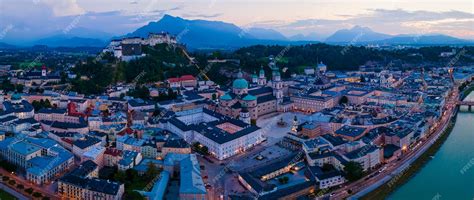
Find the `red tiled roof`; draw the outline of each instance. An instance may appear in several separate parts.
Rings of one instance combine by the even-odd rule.
[[[122,131],[121,131],[118,133],[116,134],[122,136],[126,134],[130,135],[131,134],[133,133],[133,129],[132,129],[128,127],[126,128]]]
[[[114,148],[106,148],[106,150],[104,154],[106,154],[114,156],[118,156],[122,154],[122,151]]]
[[[190,75],[184,75],[179,78],[169,78],[168,81],[169,82],[171,83],[184,81],[195,80],[197,79],[194,76]]]
[[[191,75],[185,75],[181,76],[180,80],[181,78],[181,81],[191,80],[195,80],[195,77]]]
[[[172,83],[176,82],[180,82],[180,78],[170,78],[169,77],[168,82]]]
[[[73,141],[70,139],[66,138],[62,138],[60,139],[69,144],[73,144]]]

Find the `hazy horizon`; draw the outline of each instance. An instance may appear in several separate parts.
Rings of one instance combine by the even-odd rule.
[[[86,0],[0,0],[0,24],[1,42],[5,42],[21,40],[33,40],[67,32],[73,33],[75,29],[87,30],[99,38],[126,34],[152,21],[158,21],[166,14],[187,19],[199,19],[215,21],[222,21],[235,24],[244,29],[253,27],[273,29],[288,37],[300,34],[306,35],[311,34],[321,37],[326,37],[341,29],[346,29],[355,26],[368,27],[374,31],[391,35],[408,34],[424,35],[429,34],[443,34],[463,39],[474,40],[474,1],[412,1],[382,0],[375,3],[368,1],[312,1],[304,0],[297,3],[287,0],[272,1],[268,0],[258,0],[254,1],[244,0],[211,0],[181,1],[146,0],[104,0],[100,1]]]

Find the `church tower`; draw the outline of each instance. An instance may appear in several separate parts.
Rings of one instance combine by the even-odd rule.
[[[248,124],[252,123],[250,121],[250,114],[248,109],[246,108],[248,107],[243,107],[240,112],[239,117],[240,120]]]
[[[41,74],[42,77],[46,77],[47,73],[46,68],[47,67],[43,65],[42,67]]]
[[[258,77],[256,73],[256,71],[254,71],[254,73],[252,75],[252,82],[253,84],[257,84],[258,82]]]
[[[272,67],[272,81],[273,95],[277,98],[277,102],[278,104],[282,102],[283,102],[283,83],[281,80],[281,76],[278,67],[274,67],[273,69]]]
[[[259,72],[258,85],[261,86],[262,86],[266,85],[266,81],[267,81],[265,76],[265,72],[262,65],[261,68]]]
[[[292,124],[291,132],[295,133],[295,134],[297,133],[298,125],[298,120],[296,116],[295,114]]]

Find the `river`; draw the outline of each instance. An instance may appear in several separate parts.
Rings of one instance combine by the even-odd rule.
[[[445,199],[450,200],[474,200],[474,112],[467,112],[467,107],[461,107],[461,112],[458,113],[456,123],[450,135],[435,155],[433,159],[429,162],[413,177],[387,198],[393,200],[420,200],[424,199],[429,200],[441,200]],[[465,100],[474,100],[474,93],[470,93]]]

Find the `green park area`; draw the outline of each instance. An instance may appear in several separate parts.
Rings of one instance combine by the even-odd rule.
[[[0,190],[0,199],[3,200],[15,200],[16,198],[10,194],[3,190]]]

